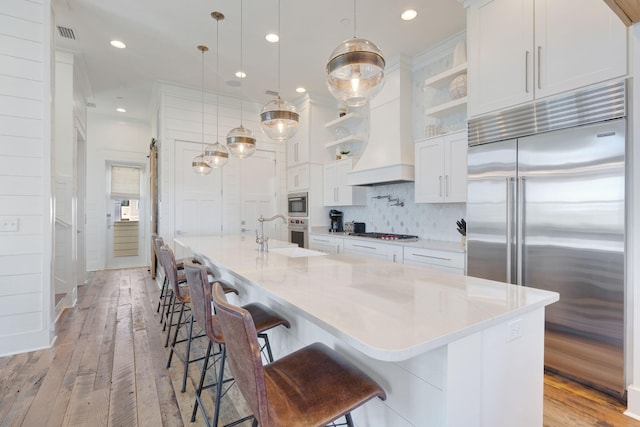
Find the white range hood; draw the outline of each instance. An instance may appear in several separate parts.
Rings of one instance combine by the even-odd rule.
[[[412,135],[411,80],[411,62],[404,57],[386,68],[385,85],[382,90],[371,102],[369,139],[352,171],[347,174],[347,185],[365,186],[388,184],[414,181],[414,145]]]

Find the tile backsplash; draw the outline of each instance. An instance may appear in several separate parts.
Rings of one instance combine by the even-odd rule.
[[[466,204],[462,203],[434,204],[415,204],[414,199],[414,183],[405,183],[367,187],[367,206],[341,207],[335,208],[344,212],[344,222],[353,221],[366,222],[366,232],[389,232],[399,234],[417,235],[423,239],[450,241],[459,241],[461,236],[456,230],[456,221],[466,216]],[[375,200],[374,196],[384,196],[389,195],[404,202],[404,206],[392,206],[386,198]]]

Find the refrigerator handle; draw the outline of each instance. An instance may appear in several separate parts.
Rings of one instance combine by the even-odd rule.
[[[525,205],[526,201],[525,186],[526,178],[521,176],[518,180],[519,187],[517,193],[518,197],[517,228],[517,271],[517,284],[521,286],[525,286],[524,279],[525,264],[524,253],[524,249],[525,241],[524,237],[525,221]]]
[[[514,224],[513,205],[514,201],[515,177],[508,177],[506,180],[506,216],[507,220],[506,225],[506,261],[507,265],[506,272],[506,283],[514,283],[512,273],[513,253],[512,255],[513,239],[513,228]]]

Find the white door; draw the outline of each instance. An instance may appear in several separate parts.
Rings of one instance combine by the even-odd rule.
[[[240,173],[241,191],[240,208],[241,230],[254,235],[259,226],[257,219],[261,215],[265,217],[270,217],[278,213],[286,216],[286,212],[279,212],[276,203],[276,166],[275,153],[270,151],[264,151],[258,150],[250,157],[240,161]],[[281,239],[287,236],[281,234],[286,227],[281,219],[276,219],[275,221],[264,223],[265,236]]]
[[[84,284],[86,280],[86,243],[85,236],[86,214],[86,144],[84,138],[80,132],[76,130],[76,159],[75,164],[77,168],[76,175],[76,226],[76,255],[77,259],[76,266],[76,280],[77,284]]]
[[[175,174],[174,179],[175,197],[174,204],[175,226],[175,236],[190,235],[222,234],[222,171],[226,168],[231,166],[231,161],[222,169],[213,169],[209,175],[202,176],[195,174],[190,166],[194,157],[201,153],[202,147],[200,143],[194,143],[183,141],[175,141]]]

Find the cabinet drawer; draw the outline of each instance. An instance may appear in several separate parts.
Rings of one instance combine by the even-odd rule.
[[[309,248],[315,250],[331,254],[339,254],[343,252],[343,239],[334,237],[318,236],[311,235],[309,238]]]
[[[363,255],[375,258],[387,260],[396,263],[402,263],[403,254],[402,250],[402,246],[380,243],[371,241],[345,239],[344,244],[344,253],[351,253]]]
[[[465,263],[465,254],[461,253],[419,248],[405,247],[404,250],[404,263],[410,265],[424,266],[445,271],[464,273]]]

